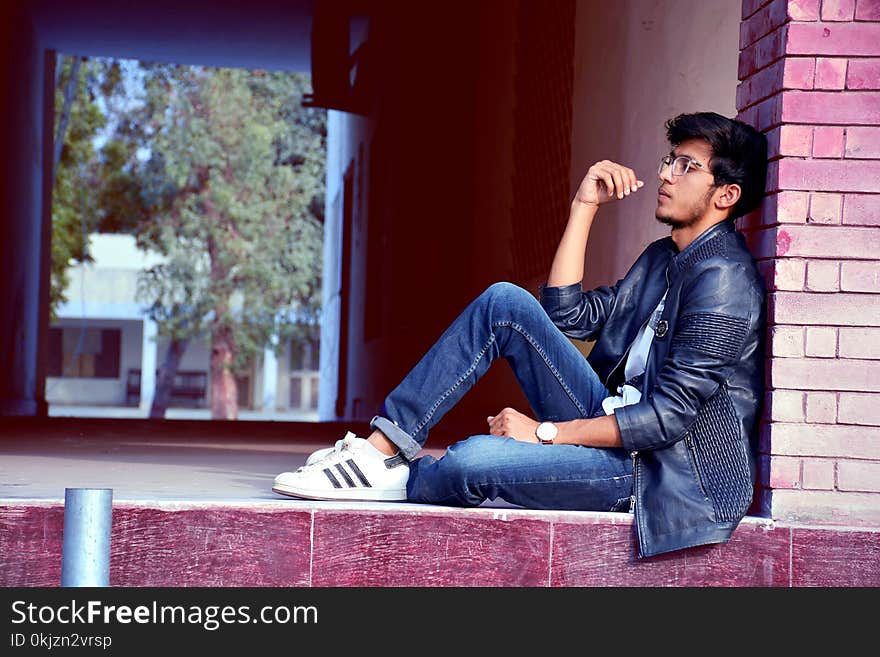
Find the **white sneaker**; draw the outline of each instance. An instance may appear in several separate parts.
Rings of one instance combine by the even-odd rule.
[[[370,444],[366,439],[359,438],[350,432],[332,448],[325,448],[311,455],[307,463],[296,471],[280,473],[274,480],[273,491],[282,495],[308,499],[327,500],[380,501],[405,501],[409,467],[408,463],[400,454],[388,457]]]
[[[336,442],[333,447],[323,448],[316,451],[309,455],[304,465],[309,466],[335,452],[339,451],[346,440],[357,438],[353,432],[348,431],[344,437]]]

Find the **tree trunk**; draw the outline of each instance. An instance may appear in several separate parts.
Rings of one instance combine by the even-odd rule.
[[[64,91],[63,105],[54,141],[54,145],[52,177],[52,189],[54,186],[63,146],[66,136],[67,127],[78,87],[79,75],[79,71],[82,60],[79,56],[74,56],[71,67],[70,76]],[[61,61],[58,65],[59,71],[61,67]]]
[[[212,419],[237,420],[238,402],[237,386],[231,367],[233,363],[234,345],[234,339],[230,327],[220,326],[212,329],[211,368],[211,401]]]
[[[149,415],[150,419],[164,419],[170,399],[173,382],[184,353],[188,345],[189,339],[178,340],[172,339],[157,378],[156,387]]]

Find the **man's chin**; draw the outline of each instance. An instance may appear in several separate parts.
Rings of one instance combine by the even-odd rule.
[[[673,228],[680,227],[682,222],[672,217],[658,213],[655,216],[657,221],[665,225],[667,225]]]
[[[655,217],[657,221],[674,229],[677,228],[685,228],[695,223],[699,219],[695,218],[683,220],[656,212]]]

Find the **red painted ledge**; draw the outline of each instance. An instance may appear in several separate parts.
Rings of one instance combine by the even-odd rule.
[[[282,500],[248,504],[211,502],[138,504],[121,502],[114,505],[111,565],[111,586],[768,586],[880,586],[880,529],[796,526],[750,516],[743,520],[729,543],[688,549],[648,559],[637,559],[631,515],[618,513],[532,511],[516,508],[461,509],[407,504],[327,503]],[[62,501],[0,500],[0,586],[57,586],[60,580],[63,514]]]

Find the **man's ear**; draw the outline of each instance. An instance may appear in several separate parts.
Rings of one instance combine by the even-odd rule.
[[[715,197],[715,205],[720,210],[731,210],[741,198],[742,192],[741,186],[734,183],[721,185],[717,191]]]

